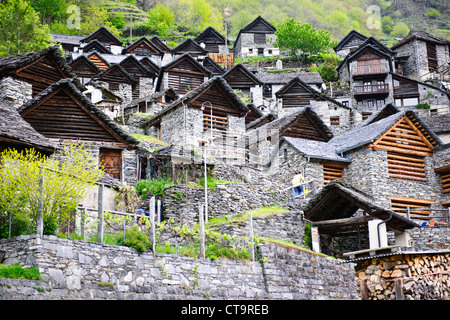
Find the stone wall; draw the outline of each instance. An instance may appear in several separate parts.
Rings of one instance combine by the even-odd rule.
[[[214,190],[208,189],[207,197],[208,201],[208,218],[220,217],[242,213],[251,209],[255,209],[278,203],[282,204],[287,202],[286,194],[280,193],[278,189],[271,189],[265,184],[229,183],[218,183]],[[205,201],[205,192],[204,187],[188,187],[181,185],[166,187],[163,203],[163,215],[164,219],[174,219],[176,223],[191,223],[198,221],[199,207],[204,205]]]
[[[28,101],[32,99],[32,85],[26,82],[20,81],[21,80],[16,80],[10,77],[6,77],[0,80],[0,99],[10,102],[15,108],[18,108]]]
[[[4,263],[8,264],[17,263],[25,267],[38,267],[46,281],[14,280],[8,279],[0,280],[0,299],[78,299],[82,300],[103,299],[119,299],[130,300],[151,299],[155,300],[178,299],[303,299],[315,300],[324,299],[359,300],[352,264],[343,264],[338,260],[309,252],[265,243],[258,248],[259,255],[264,257],[265,263],[246,261],[198,259],[177,255],[144,253],[140,254],[132,248],[101,244],[69,239],[59,239],[53,236],[44,236],[39,244],[34,236],[22,236],[17,238],[0,241],[1,248],[7,252]]]

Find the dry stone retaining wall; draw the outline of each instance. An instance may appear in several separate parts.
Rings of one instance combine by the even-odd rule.
[[[17,238],[0,240],[0,247],[7,252],[4,263],[18,263],[25,267],[37,266],[46,281],[0,279],[0,299],[127,299],[131,300],[148,299],[320,299],[359,299],[352,264],[342,264],[338,260],[308,252],[283,247],[272,244],[263,244],[257,249],[264,258],[264,263],[247,261],[196,259],[179,255],[139,253],[131,248],[94,243],[78,240],[57,238],[53,236],[44,236],[39,245],[35,236],[22,236]]]

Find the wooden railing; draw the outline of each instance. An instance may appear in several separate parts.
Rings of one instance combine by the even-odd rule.
[[[359,95],[382,94],[388,94],[389,92],[389,85],[387,84],[376,84],[374,85],[369,85],[353,86],[354,92],[355,95]]]
[[[388,64],[378,63],[380,64],[362,65],[351,66],[351,71],[353,76],[372,75],[385,74],[389,72],[389,68]]]

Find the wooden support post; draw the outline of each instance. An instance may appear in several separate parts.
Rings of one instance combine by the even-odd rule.
[[[103,243],[103,224],[104,220],[103,211],[103,190],[104,186],[103,184],[99,184],[98,189],[98,219],[97,238],[97,242],[99,243]]]
[[[83,207],[81,213],[81,235],[83,240],[85,240],[85,226],[86,216],[85,218],[86,212],[86,208]]]
[[[401,279],[395,281],[395,294],[396,300],[404,300],[403,285],[403,280]]]
[[[157,202],[157,222],[160,223],[161,221],[161,200],[158,199]]]
[[[149,205],[150,214],[149,216],[151,224],[152,240],[152,247],[153,255],[157,254],[156,253],[155,251],[156,243],[155,245],[156,240],[155,231],[155,196],[151,197]]]

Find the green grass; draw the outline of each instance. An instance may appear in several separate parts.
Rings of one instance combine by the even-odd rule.
[[[139,141],[152,143],[153,144],[164,145],[168,145],[168,144],[155,137],[150,136],[141,134],[132,134],[132,136],[139,140]]]
[[[263,217],[272,215],[280,213],[289,212],[289,210],[282,207],[276,204],[269,206],[265,206],[261,208],[254,210],[249,210],[232,218],[228,220],[224,217],[218,218],[213,218],[209,220],[206,226],[212,226],[218,224],[237,221],[240,222],[249,220],[249,215],[250,211],[252,212],[252,217]]]
[[[36,267],[30,268],[24,268],[22,267],[17,263],[11,265],[1,264],[0,265],[0,278],[8,278],[21,279],[40,280],[44,280],[41,276],[39,271]]]

